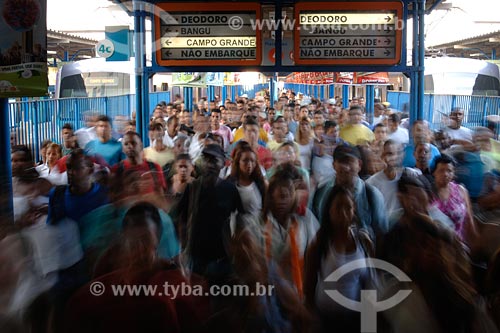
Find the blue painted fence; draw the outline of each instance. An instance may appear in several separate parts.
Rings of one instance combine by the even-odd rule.
[[[9,119],[11,132],[11,136],[15,135],[15,144],[29,145],[36,161],[40,160],[39,151],[41,144],[44,140],[49,140],[60,143],[62,142],[61,133],[62,126],[66,123],[72,124],[75,129],[84,127],[84,116],[87,114],[106,115],[112,119],[122,118],[123,119],[130,119],[133,110],[135,110],[135,95],[125,95],[121,96],[93,98],[74,98],[54,99],[34,100],[15,102],[9,104]],[[154,107],[158,102],[163,101],[170,102],[170,92],[160,92],[158,93],[150,93],[150,106]]]
[[[60,134],[62,126],[66,123],[70,123],[77,129],[84,126],[84,117],[85,113],[104,114],[114,119],[118,117],[129,119],[135,107],[135,95],[125,95],[124,96],[93,98],[77,98],[34,100],[15,102],[9,104],[9,116],[11,133],[16,135],[16,144],[24,144],[31,147],[35,159],[39,161],[39,148],[44,140],[51,140],[57,142],[61,142]],[[460,107],[465,110],[464,127],[486,126],[486,116],[493,115],[500,115],[500,97],[442,95],[425,95],[424,106],[424,118],[429,121],[432,128],[436,129],[444,126],[450,110],[454,107]],[[402,111],[408,111],[410,93],[388,91],[386,100],[391,103],[391,108]],[[150,93],[150,105],[152,109],[160,101],[170,102],[170,92]],[[251,99],[261,90],[267,88],[268,84],[257,85],[251,89],[240,87],[241,93],[247,93]],[[294,85],[290,84],[290,88],[296,88],[296,92],[310,93],[303,89],[306,85]]]
[[[492,115],[500,115],[500,97],[478,96],[442,95],[425,94],[424,99],[424,119],[429,121],[432,129],[437,129],[446,126],[447,117],[453,107],[461,107],[465,112],[464,117],[463,126],[471,128],[479,126],[486,126],[487,122],[486,117]],[[390,108],[401,111],[409,111],[408,108],[411,94],[402,92],[392,92],[388,91],[386,99],[391,104]]]

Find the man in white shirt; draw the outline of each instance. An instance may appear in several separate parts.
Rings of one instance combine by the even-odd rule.
[[[388,127],[389,131],[388,136],[389,139],[399,143],[404,146],[405,145],[409,143],[409,135],[408,130],[399,126],[401,121],[401,118],[399,113],[393,113],[388,116]]]
[[[457,144],[462,145],[472,142],[472,131],[465,127],[461,126],[464,116],[464,110],[458,107],[452,109],[449,116],[450,124],[444,129],[449,135],[451,139],[453,144]]]
[[[167,124],[167,130],[163,139],[163,142],[167,147],[172,148],[174,147],[174,140],[175,140],[177,136],[184,136],[184,134],[179,132],[180,127],[179,120],[177,116],[173,116],[168,119]]]
[[[404,171],[416,177],[420,174],[416,169],[402,168],[403,150],[401,144],[392,140],[385,141],[382,158],[386,165],[385,169],[376,173],[367,180],[366,183],[376,187],[382,194],[384,198],[385,208],[387,216],[389,216],[396,210],[401,208],[401,205],[397,195],[398,191],[398,182]]]

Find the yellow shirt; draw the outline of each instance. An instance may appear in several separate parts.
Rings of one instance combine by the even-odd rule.
[[[347,125],[341,128],[339,134],[342,139],[352,145],[362,145],[368,142],[369,143],[374,140],[374,135],[372,131],[367,127],[361,124],[357,124],[353,125]]]
[[[233,142],[237,142],[239,140],[243,139],[244,135],[244,133],[243,126],[242,126],[235,131],[234,135]],[[268,140],[268,137],[266,131],[262,128],[260,128],[259,131],[259,139],[265,142],[269,141]]]
[[[274,140],[272,140],[267,142],[267,148],[273,152],[273,153],[277,151],[282,145],[284,142],[283,143],[279,143]],[[298,157],[299,151],[299,147],[297,143],[293,141],[295,152],[297,155]]]

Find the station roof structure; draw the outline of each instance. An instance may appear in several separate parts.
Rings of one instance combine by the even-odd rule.
[[[484,59],[498,58],[494,56],[496,52],[500,52],[500,30],[497,31],[469,38],[436,45],[427,48],[428,55],[443,55],[461,57]]]
[[[298,2],[294,0],[244,0],[230,0],[229,2],[260,2],[263,4],[276,4],[274,3],[288,4]],[[425,3],[426,13],[428,13],[440,5],[445,3],[450,0],[427,0]],[[114,3],[122,5],[122,8],[130,14],[133,10],[131,0],[108,0]],[[190,2],[211,2],[209,1],[217,2],[221,2],[222,0],[208,0],[203,1],[199,0],[190,0],[186,1],[181,1],[187,4]],[[168,1],[154,0],[145,0],[145,2],[154,3],[166,2]],[[332,0],[325,2],[340,2],[351,1],[349,0],[340,0],[338,1]],[[300,0],[303,2],[307,2],[308,0]],[[316,0],[310,0],[308,1],[318,1]],[[411,3],[410,6],[411,9]]]
[[[95,57],[95,46],[98,42],[95,40],[81,37],[53,30],[47,30],[47,45],[48,57],[56,58],[61,61],[76,60],[80,60],[88,58]]]

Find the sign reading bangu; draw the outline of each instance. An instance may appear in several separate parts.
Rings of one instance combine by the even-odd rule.
[[[243,65],[260,65],[262,56],[260,29],[254,29],[253,25],[260,19],[261,11],[259,3],[245,3],[244,5],[232,3],[184,3],[163,3],[158,5],[155,21],[156,59],[160,66],[192,66]]]
[[[318,2],[296,3],[295,8],[295,64],[302,65],[397,65],[401,61],[403,22],[403,3],[395,0],[390,2]]]

